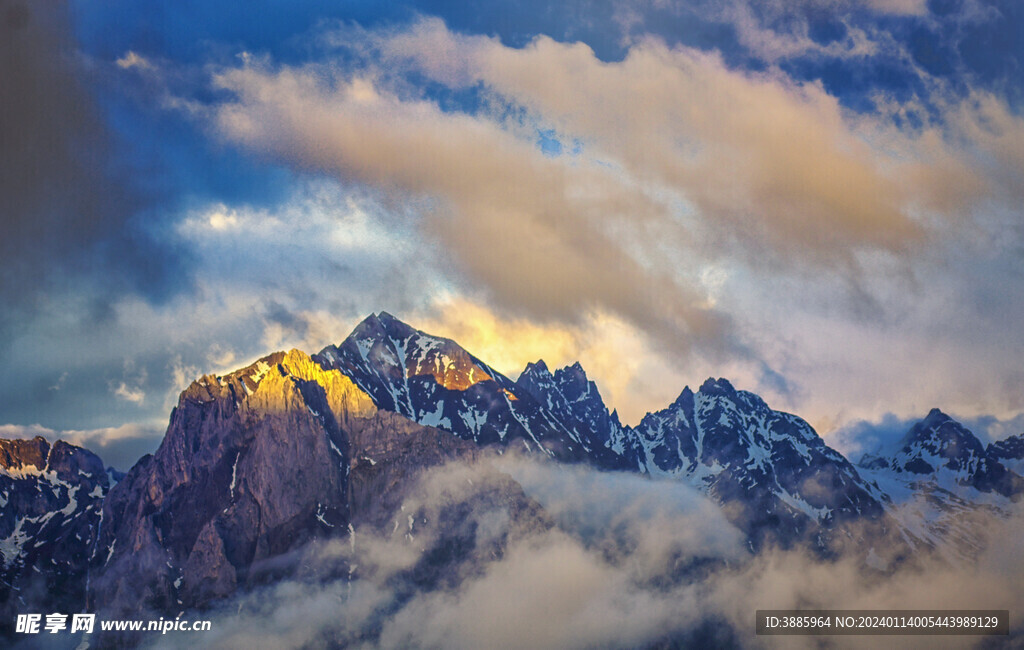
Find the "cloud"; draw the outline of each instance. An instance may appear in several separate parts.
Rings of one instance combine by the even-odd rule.
[[[971,418],[955,418],[960,421],[980,439],[983,444],[1002,440],[1008,437],[1024,434],[1024,412],[1013,417],[1002,419],[989,415]]]
[[[622,62],[602,63],[585,44],[562,44],[542,36],[522,49],[508,48],[494,41],[451,34],[436,20],[424,20],[409,32],[381,40],[381,48],[397,62],[407,62],[441,82],[481,83],[568,135],[582,139],[595,157],[609,157],[632,179],[673,190],[694,207],[702,223],[716,225],[741,238],[746,230],[760,245],[802,257],[824,255],[842,260],[851,245],[898,250],[921,235],[920,227],[906,214],[897,179],[881,171],[886,158],[862,144],[853,125],[847,124],[836,100],[814,85],[797,85],[777,75],[751,75],[728,69],[719,57],[687,48],[669,48],[652,38],[635,44]],[[453,71],[443,65],[452,58],[463,67]],[[668,222],[665,210],[648,214]],[[636,209],[632,217],[642,222],[646,212]],[[545,75],[528,74],[542,68]]]
[[[128,51],[124,56],[116,60],[116,64],[119,68],[126,69],[135,68],[144,71],[149,71],[154,70],[153,64],[145,58],[132,51]]]
[[[706,500],[688,487],[542,463],[535,458],[513,458],[508,454],[471,463],[458,462],[423,472],[390,522],[378,529],[357,523],[353,538],[336,540],[310,548],[300,563],[321,576],[339,575],[317,585],[298,579],[240,596],[221,607],[214,632],[200,641],[216,646],[255,642],[257,647],[347,642],[368,647],[582,647],[642,644],[684,627],[692,620],[697,594],[654,585],[698,556],[737,556],[738,534]],[[505,471],[523,480],[526,499],[539,498],[567,525],[578,512],[590,526],[553,529],[542,512],[533,515]],[[579,480],[596,491],[584,497],[582,490],[562,490]],[[626,505],[625,512],[615,512],[612,504]],[[454,543],[460,552],[444,551]],[[657,492],[666,502],[654,503]],[[437,581],[426,578],[440,571]]]
[[[148,374],[145,367],[139,368],[136,372],[134,360],[130,359],[126,359],[124,363],[124,368],[123,375],[125,379],[119,382],[111,382],[111,392],[118,398],[134,404],[141,405],[145,399],[145,392],[143,389],[147,382]]]
[[[727,521],[720,508],[693,487],[677,480],[656,480],[630,473],[602,473],[586,467],[559,465],[507,454],[495,460],[495,467],[513,478],[531,498],[536,499],[562,530],[609,554],[615,549],[634,558],[642,556],[646,565],[652,569],[642,576],[651,580],[671,565],[679,556],[724,558],[736,561],[747,557],[741,533]]]
[[[536,499],[559,527],[538,526],[507,537],[507,547],[479,570],[470,570],[454,589],[419,593],[382,626],[379,646],[512,647],[590,647],[594,645],[632,645],[686,624],[687,619],[675,592],[661,593],[647,586],[697,557],[742,556],[738,533],[706,499],[685,485],[653,484],[642,478],[606,474],[583,468],[568,468],[508,454],[472,468],[457,463],[424,475],[413,502],[406,501],[405,512],[418,512],[424,503],[459,503],[485,487],[493,470],[511,476],[530,499]],[[484,507],[471,515],[479,522],[477,553],[514,526],[512,517],[495,517],[495,511]]]
[[[430,301],[443,286],[445,277],[438,267],[437,253],[419,245],[407,224],[401,223],[401,209],[389,215],[385,198],[360,188],[321,179],[298,182],[292,193],[280,204],[265,208],[228,206],[219,202],[196,208],[178,224],[177,233],[210,273],[200,279],[205,297],[214,295],[226,302],[234,302],[236,296],[245,295],[256,307],[256,314],[245,314],[262,325],[261,344],[266,351],[288,347],[316,350],[348,333],[356,318],[385,308],[403,314]],[[417,259],[418,268],[409,265],[409,258]],[[237,338],[229,335],[222,346]],[[250,354],[260,351],[249,344]]]
[[[672,625],[685,626],[685,602],[671,601],[631,586],[626,574],[603,562],[599,556],[588,552],[575,541],[559,533],[550,533],[511,549],[502,561],[489,567],[483,576],[464,585],[457,594],[431,594],[415,600],[385,625],[379,642],[382,647],[437,647],[470,648],[487,647],[582,648],[598,645],[621,647],[644,642]]]
[[[916,422],[924,418],[924,413],[917,419],[908,419],[900,418],[891,413],[887,413],[878,421],[860,421],[846,424],[829,436],[829,444],[853,462],[858,462],[864,454],[885,455],[895,453],[898,444]]]
[[[978,167],[985,170],[992,183],[993,199],[1002,198],[1018,201],[1024,196],[1022,185],[1024,178],[1024,118],[1013,111],[1007,103],[992,93],[976,90],[965,101],[947,107],[948,121],[958,137],[968,144],[965,152],[971,156]]]
[[[424,18],[407,27],[373,30],[347,28],[324,38],[346,55],[289,67],[264,60],[218,71],[214,84],[233,93],[233,99],[211,106],[211,118],[223,138],[307,172],[328,174],[379,193],[384,210],[370,214],[373,221],[400,208],[401,216],[386,223],[426,242],[413,255],[451,283],[441,293],[484,307],[529,341],[542,331],[550,334],[555,356],[572,349],[582,356],[595,321],[622,322],[634,339],[620,336],[617,343],[669,356],[677,370],[660,374],[676,383],[681,368],[709,368],[705,376],[733,373],[786,408],[805,408],[816,423],[878,416],[887,405],[860,400],[857,412],[837,413],[845,402],[833,389],[812,397],[808,387],[847,378],[847,372],[822,377],[822,358],[861,368],[854,376],[871,377],[879,398],[892,396],[891,383],[879,380],[905,352],[874,353],[872,347],[927,348],[944,339],[949,351],[927,361],[937,368],[929,402],[943,399],[940,368],[980,350],[937,328],[940,307],[924,287],[951,282],[949,260],[968,270],[987,246],[977,234],[998,231],[993,216],[1011,204],[1019,177],[1013,144],[1024,130],[1000,100],[986,95],[963,102],[938,83],[930,104],[941,110],[915,128],[900,128],[893,117],[908,106],[879,94],[879,114],[854,114],[817,82],[797,82],[777,67],[754,73],[728,66],[719,55],[639,38],[620,61],[602,61],[583,43],[560,43],[541,35],[520,49],[487,37],[457,34],[436,19]],[[591,370],[621,404],[638,388],[605,367]],[[656,380],[645,383],[662,393],[629,411],[654,408],[684,383],[667,388]],[[1013,256],[1006,254],[972,286],[994,285]],[[432,317],[449,332],[480,338],[453,315]],[[538,133],[566,145],[554,156],[537,145]],[[830,331],[846,331],[860,351],[836,345]],[[977,249],[955,250],[965,236],[977,239]],[[488,350],[507,357],[500,345],[484,342]],[[899,406],[901,416],[922,405]]]
[[[129,402],[140,404],[145,400],[145,392],[139,388],[135,387],[129,387],[125,382],[121,382],[113,390],[114,395]]]
[[[55,383],[49,387],[49,390],[54,391],[59,391],[64,385],[68,377],[68,373],[66,372],[62,373]]]
[[[884,13],[888,13],[900,15],[921,15],[927,12],[927,4],[926,0],[867,0],[867,4],[876,10]]]
[[[722,360],[722,352],[751,359],[758,356],[736,333],[733,318],[711,294],[722,284],[705,283],[709,266],[767,268],[777,274],[825,272],[839,278],[839,289],[851,300],[864,291],[865,259],[880,254],[903,265],[931,245],[935,226],[960,222],[966,205],[983,195],[987,186],[975,164],[954,152],[936,127],[904,133],[885,120],[849,113],[818,84],[794,82],[776,69],[754,74],[730,68],[716,55],[643,38],[619,62],[601,62],[585,44],[558,43],[542,35],[520,50],[488,38],[454,33],[438,20],[424,19],[406,29],[371,32],[348,29],[332,39],[355,58],[302,66],[276,66],[265,61],[218,72],[215,85],[234,93],[234,100],[213,106],[213,119],[222,137],[302,169],[368,185],[416,211],[412,222],[447,259],[462,288],[479,293],[506,314],[578,326],[582,316],[599,310],[637,325],[683,359],[696,345],[705,356]],[[411,74],[424,74],[450,92],[478,92],[482,108],[468,109],[434,99],[408,81]],[[572,152],[550,157],[535,145],[538,129],[561,141],[580,143]]]
[[[836,298],[835,289],[827,280],[810,281],[775,279],[771,295],[764,296],[758,282],[741,276],[730,282],[721,308],[736,314],[737,328],[775,371],[792,380],[798,390],[793,396],[765,391],[770,405],[798,413],[828,439],[832,432],[862,419],[877,423],[887,412],[899,420],[915,421],[936,407],[964,418],[990,415],[1006,421],[1024,411],[1024,376],[1007,351],[1021,349],[1022,342],[1011,334],[1013,322],[1024,315],[1013,288],[1020,271],[1013,255],[996,252],[1001,248],[1015,246],[1013,229],[996,229],[994,223],[983,228],[978,224],[964,224],[954,239],[918,259],[911,272],[876,258],[876,275],[865,278],[871,301],[858,309]]]
[[[172,293],[178,258],[151,238],[151,233],[135,217],[149,205],[149,200],[127,176],[117,173],[118,146],[92,93],[98,77],[76,50],[67,3],[34,3],[11,0],[3,4],[4,19],[0,23],[0,102],[4,107],[2,134],[4,154],[0,160],[0,194],[3,198],[4,234],[0,241],[6,271],[0,279],[0,292],[7,307],[0,321],[5,341],[16,319],[37,312],[38,304],[46,301],[46,292],[59,288],[89,286],[88,291],[103,300],[120,291],[138,292],[156,300]],[[89,282],[102,278],[101,287]]]
[[[975,561],[954,565],[924,553],[888,574],[869,570],[854,556],[825,561],[800,551],[767,551],[754,557],[741,549],[742,540],[714,505],[686,485],[545,463],[535,458],[511,458],[508,454],[471,463],[458,462],[424,472],[401,506],[381,528],[357,524],[354,537],[313,545],[296,564],[306,573],[238,596],[215,609],[213,632],[196,640],[209,646],[240,645],[263,647],[345,644],[361,647],[629,647],[676,643],[700,646],[767,647],[753,632],[756,609],[1009,609],[1012,622],[1023,612],[1024,598],[1019,563],[1024,515],[1017,509],[1010,518],[986,520],[986,548]],[[502,476],[513,476],[528,496],[544,505],[540,514],[523,516],[515,498],[497,504],[483,495],[509,489]],[[460,537],[457,554],[435,552],[445,544],[446,526],[471,531],[469,540]],[[829,637],[835,647],[868,647],[863,638]],[[787,638],[788,646],[818,648],[820,639]],[[934,647],[937,638],[925,638],[920,647]],[[461,513],[456,519],[445,519],[444,511]]]
[[[721,575],[709,593],[709,607],[720,610],[734,626],[753,634],[751,617],[756,609],[812,609],[818,607],[836,609],[1008,609],[1014,636],[1020,633],[1019,617],[1024,609],[1024,600],[1019,565],[1009,558],[1021,550],[1020,532],[1024,529],[1024,517],[1019,507],[1008,519],[988,519],[986,548],[975,561],[954,566],[938,558],[922,557],[889,575],[873,574],[847,558],[834,562],[815,561],[798,552],[765,553],[735,572]],[[878,642],[854,637],[829,637],[836,647],[870,647]],[[926,638],[902,637],[901,647],[935,647],[937,637]],[[816,640],[788,637],[795,647],[818,647]],[[942,639],[951,647],[964,647],[963,639]]]
[[[563,134],[581,139],[594,156],[616,161],[630,178],[675,192],[695,208],[701,225],[723,230],[753,248],[826,265],[850,261],[850,251],[863,247],[899,252],[918,242],[925,232],[913,213],[916,205],[940,206],[936,188],[955,179],[964,184],[975,173],[929,139],[919,140],[868,118],[844,113],[836,99],[815,83],[798,83],[778,71],[754,74],[727,67],[719,56],[684,47],[669,48],[655,38],[638,41],[621,62],[603,63],[583,44],[564,44],[540,36],[523,49],[509,48],[490,40],[451,33],[437,20],[424,20],[407,32],[378,38],[378,46],[397,65],[409,65],[451,85],[481,83],[515,106],[522,106]],[[631,217],[641,222],[646,213],[637,209]],[[665,220],[664,211],[649,213]]]
[[[495,301],[542,319],[571,322],[588,309],[600,306],[676,338],[680,347],[700,340],[711,349],[721,348],[729,330],[725,318],[701,306],[701,294],[674,281],[666,270],[647,274],[642,264],[620,248],[603,226],[609,218],[660,210],[656,201],[624,184],[612,169],[591,163],[569,166],[538,154],[531,141],[523,141],[494,122],[464,114],[447,113],[431,102],[403,99],[365,77],[338,78],[330,87],[318,82],[324,70],[282,68],[276,71],[254,66],[223,71],[217,84],[238,94],[239,101],[217,107],[216,122],[224,136],[269,155],[279,156],[300,167],[327,171],[347,180],[357,180],[400,197],[418,197],[424,203],[422,232],[451,257],[450,262],[465,283],[492,296]]]

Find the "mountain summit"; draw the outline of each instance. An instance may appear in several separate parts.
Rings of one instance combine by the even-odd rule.
[[[378,408],[398,413],[422,425],[439,427],[480,445],[518,443],[527,451],[537,451],[565,461],[585,461],[589,457],[580,435],[566,422],[554,417],[539,405],[530,393],[465,350],[455,342],[416,330],[386,313],[368,316],[341,344],[325,348],[313,358],[326,369],[337,370],[349,377],[372,398]]]
[[[1007,469],[1001,461],[1000,450],[1010,445],[984,447],[979,439],[962,424],[936,408],[931,410],[925,418],[914,425],[901,440],[897,451],[890,458],[872,458],[868,466],[877,469],[885,469],[909,479],[928,479],[946,488],[955,490],[959,487],[971,487],[983,492],[995,492],[1007,497],[1014,496],[1024,490],[1024,483],[1019,476]]]

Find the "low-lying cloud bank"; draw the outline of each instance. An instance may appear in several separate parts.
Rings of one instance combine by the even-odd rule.
[[[425,473],[390,523],[380,528],[356,524],[352,538],[338,539],[307,550],[292,578],[241,596],[217,609],[212,632],[190,640],[209,647],[443,647],[447,648],[522,647],[542,648],[643,647],[673,642],[710,647],[777,647],[779,640],[754,636],[756,609],[817,608],[852,609],[1009,608],[1012,622],[1024,615],[1024,569],[1018,561],[1024,552],[1024,512],[1018,508],[1009,519],[990,521],[987,550],[971,565],[953,566],[931,557],[887,575],[872,571],[852,556],[827,563],[799,551],[770,551],[751,557],[740,536],[710,501],[686,485],[505,457],[451,464]],[[974,647],[978,637],[901,637],[902,647]],[[827,647],[875,647],[879,638],[830,637]],[[786,637],[785,647],[822,647],[819,638]],[[156,647],[176,643],[167,636]]]

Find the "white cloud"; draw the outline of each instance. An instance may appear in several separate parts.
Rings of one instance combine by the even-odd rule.
[[[349,210],[358,237],[354,247],[375,251],[396,247],[439,281],[411,311],[381,306],[409,320],[423,313],[426,330],[434,325],[514,375],[513,353],[459,318],[509,321],[504,341],[520,341],[536,357],[581,357],[615,406],[621,403],[632,419],[709,375],[725,375],[825,427],[894,410],[902,414],[959,398],[952,409],[993,389],[978,363],[978,388],[957,396],[957,366],[969,358],[985,359],[1008,388],[1016,385],[1012,372],[981,337],[942,328],[941,309],[923,283],[945,283],[959,272],[939,266],[949,247],[989,229],[993,203],[1011,200],[1020,176],[1015,144],[1024,127],[993,97],[943,105],[943,121],[902,132],[888,118],[904,108],[889,102],[878,116],[852,114],[818,84],[797,83],[775,68],[757,74],[731,69],[716,55],[639,38],[620,62],[601,62],[585,44],[559,43],[541,36],[520,50],[486,37],[460,35],[433,18],[402,29],[340,32],[331,42],[377,62],[348,66],[337,61],[278,67],[266,60],[219,71],[215,81],[236,98],[213,107],[212,119],[223,137],[303,169],[327,173],[385,197],[383,210]],[[478,89],[484,108],[468,113],[430,101],[404,75],[418,72],[453,90]],[[261,340],[270,348],[309,338],[305,324],[269,322]],[[534,141],[542,127],[581,145],[574,155],[544,156]],[[846,53],[896,46],[850,29]],[[303,221],[264,215],[246,222],[255,231]],[[927,355],[927,381],[914,371],[915,356],[938,345],[949,350]],[[1024,406],[982,398],[977,407],[1006,411]],[[296,305],[289,309],[307,319],[331,312]],[[898,406],[891,403],[899,385],[914,387]],[[997,283],[999,263],[976,283]],[[445,315],[445,295],[466,308]],[[554,351],[532,344],[544,334]],[[956,258],[961,270],[972,262],[963,253]],[[617,373],[613,361],[635,361]]]
[[[736,548],[738,537],[714,506],[685,486],[648,480],[505,457],[492,466],[488,459],[474,464],[456,463],[427,471],[395,516],[400,528],[357,526],[354,539],[337,539],[309,550],[298,563],[316,579],[299,577],[240,596],[215,613],[214,632],[197,641],[214,646],[271,647],[346,643],[363,647],[534,647],[538,648],[650,646],[675,640],[697,645],[714,641],[725,646],[761,647],[752,620],[756,609],[1009,609],[1013,622],[1024,610],[1020,565],[1022,512],[1004,521],[993,519],[986,525],[988,545],[976,562],[956,567],[923,554],[887,575],[869,571],[853,557],[823,560],[799,551],[768,551],[753,557]],[[547,514],[517,519],[515,502],[482,497],[501,484],[505,470],[521,480],[527,496],[541,500]],[[456,556],[433,552],[445,525],[475,532]],[[835,647],[869,647],[875,639],[830,637]],[[463,514],[474,525],[437,517],[444,507]],[[792,647],[818,647],[821,639],[789,637]],[[405,535],[408,516],[416,518],[410,536]],[[920,647],[934,647],[936,638],[924,638]],[[441,572],[438,585],[429,580],[432,570]]]
[[[900,178],[910,171],[903,160],[916,158],[915,143],[897,131],[887,131],[888,151],[866,146],[864,129],[879,126],[847,119],[836,100],[814,84],[796,84],[777,71],[756,75],[728,69],[717,56],[685,48],[670,49],[653,38],[636,43],[621,63],[602,63],[585,44],[562,44],[541,36],[523,49],[508,48],[493,40],[455,35],[437,20],[425,20],[406,33],[384,36],[376,42],[394,65],[410,65],[443,82],[451,80],[450,70],[438,68],[453,57],[434,54],[451,50],[458,52],[460,84],[482,83],[512,104],[527,108],[541,121],[582,140],[591,157],[613,161],[625,175],[608,181],[643,183],[676,193],[696,207],[701,228],[728,229],[730,239],[755,238],[757,247],[824,264],[848,259],[848,248],[862,246],[898,251],[919,238],[922,232],[908,209],[927,188]],[[675,236],[684,250],[690,249],[684,232],[668,228],[673,215],[661,205],[644,211],[641,201],[621,212],[597,195],[590,220],[632,218],[638,228],[654,218],[658,236]],[[341,148],[337,156],[358,156],[358,151]],[[897,158],[886,152],[902,148]]]
[[[714,313],[699,308],[700,297],[663,271],[649,276],[635,258],[624,253],[601,227],[611,217],[664,209],[653,199],[621,182],[614,170],[591,163],[570,167],[537,154],[534,144],[521,140],[498,124],[464,115],[444,113],[435,105],[421,101],[406,101],[380,87],[367,96],[365,78],[339,79],[333,90],[320,86],[315,75],[298,69],[272,72],[254,67],[224,71],[218,82],[242,96],[241,102],[222,106],[217,121],[225,135],[256,148],[269,150],[298,164],[323,168],[343,178],[354,178],[391,193],[442,202],[423,204],[423,231],[434,250],[444,250],[463,281],[485,291],[502,304],[513,304],[541,318],[572,320],[583,310],[602,305],[633,320],[643,318],[684,344],[699,339],[714,347],[727,324]]]
[[[144,71],[148,71],[153,69],[153,65],[145,58],[133,51],[128,51],[120,58],[116,60],[116,64],[119,68],[126,69],[130,69],[134,68]]]
[[[49,387],[49,390],[54,391],[58,391],[62,389],[66,382],[68,377],[68,371],[63,372],[55,383]]]
[[[120,382],[113,390],[114,395],[126,401],[141,405],[145,398],[145,393],[141,388],[135,387],[130,387],[124,382]]]
[[[382,647],[435,647],[468,648],[493,647],[582,648],[597,646],[625,647],[648,640],[656,631],[686,624],[686,601],[676,601],[631,585],[626,574],[605,563],[598,555],[587,551],[574,540],[560,533],[549,533],[512,548],[501,561],[490,566],[481,578],[468,580],[456,594],[438,593],[425,595],[413,601],[385,625],[379,642]]]
[[[125,379],[119,382],[111,382],[110,390],[117,398],[134,404],[141,405],[145,399],[145,392],[143,388],[147,381],[148,374],[145,368],[140,368],[137,372],[135,369],[135,362],[130,358],[125,360],[123,374]]]
[[[927,13],[927,4],[926,0],[867,0],[867,4],[880,12],[901,15],[922,15]]]

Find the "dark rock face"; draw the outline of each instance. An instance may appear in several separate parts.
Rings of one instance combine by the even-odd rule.
[[[344,530],[349,520],[348,494],[349,442],[345,425],[376,412],[368,398],[339,372],[325,373],[302,352],[273,355],[222,379],[207,375],[183,392],[163,443],[154,455],[139,462],[111,494],[104,507],[105,526],[100,536],[92,592],[94,607],[115,613],[137,611],[141,606],[160,612],[199,606],[271,577],[270,560],[334,529]]]
[[[351,466],[349,504],[353,524],[360,527],[368,525],[384,531],[393,521],[394,516],[418,475],[425,469],[457,459],[474,460],[482,449],[477,445],[454,436],[449,432],[419,425],[402,416],[382,410],[372,417],[353,423],[350,429]]]
[[[6,440],[0,439],[0,466],[9,471],[16,471],[32,467],[39,471],[45,467],[50,446],[44,438],[38,436],[31,440]]]
[[[100,459],[90,452],[59,440],[52,445],[40,437],[29,440],[0,440],[0,505],[3,515],[0,519],[0,632],[9,632],[17,613],[24,613],[27,607],[48,611],[80,611],[85,604],[89,557],[100,526],[102,502],[109,488],[109,478]]]
[[[423,469],[458,458],[473,458],[481,447],[440,430],[419,425],[396,413],[378,410],[367,395],[338,370],[326,370],[299,351],[275,354],[226,377],[205,376],[183,392],[160,449],[137,464],[110,495],[103,511],[107,525],[98,541],[90,606],[112,617],[144,609],[160,614],[207,606],[231,594],[292,574],[304,548],[321,540],[348,536],[355,526],[387,527]]]
[[[1018,460],[1024,459],[1024,434],[1019,434],[990,444],[988,448],[989,453],[996,457],[997,459]]]

